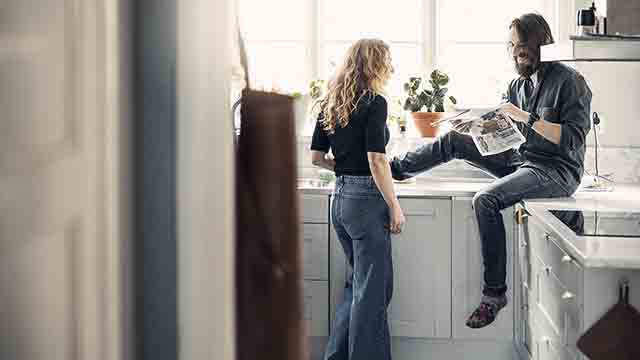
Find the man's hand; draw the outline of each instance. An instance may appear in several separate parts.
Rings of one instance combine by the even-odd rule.
[[[507,103],[500,106],[500,110],[506,114],[512,119],[517,122],[527,123],[529,118],[529,113],[522,110],[511,103]]]
[[[451,120],[452,130],[461,134],[468,134],[472,125],[472,122],[468,122],[464,123],[462,122],[463,120],[461,119]]]

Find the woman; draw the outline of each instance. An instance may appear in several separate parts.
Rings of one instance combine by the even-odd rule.
[[[365,39],[357,42],[348,50],[345,60],[330,83],[327,95],[319,101],[320,112],[313,136],[311,148],[313,164],[336,172],[337,179],[333,197],[331,216],[334,227],[353,272],[353,278],[347,280],[343,301],[338,307],[335,321],[325,354],[326,360],[391,360],[387,308],[392,297],[393,281],[390,234],[400,234],[405,219],[394,190],[389,164],[385,154],[389,133],[386,123],[387,115],[387,102],[381,94],[393,71],[388,45],[379,40]],[[330,159],[326,156],[330,149],[335,159]]]

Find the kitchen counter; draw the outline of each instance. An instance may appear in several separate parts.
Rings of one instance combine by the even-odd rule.
[[[579,192],[572,198],[531,200],[525,201],[526,208],[529,213],[557,234],[563,246],[583,267],[592,268],[617,268],[640,269],[640,238],[582,236],[578,236],[564,224],[549,212],[549,210],[574,210],[611,212],[640,211],[640,186],[626,185],[618,185],[613,192],[603,193],[595,193]]]
[[[610,209],[614,207],[621,209],[640,209],[640,185],[624,185],[615,185],[613,192],[599,192],[579,191],[571,198],[534,200],[538,203],[550,203],[562,206],[588,206],[592,209],[599,210]],[[467,180],[463,179],[443,180],[419,180],[412,183],[394,183],[397,194],[401,197],[472,197],[478,192],[490,184],[492,180]],[[318,179],[301,179],[298,183],[298,190],[303,193],[313,195],[330,195],[334,187],[333,183],[324,186]]]
[[[454,180],[450,181],[438,180],[418,180],[412,183],[395,183],[395,189],[398,196],[406,198],[417,197],[473,197],[475,193],[487,186],[490,182],[480,180],[476,181]],[[333,189],[333,184],[323,185],[319,182],[315,180],[301,180],[298,184],[298,190],[305,194],[330,195]]]

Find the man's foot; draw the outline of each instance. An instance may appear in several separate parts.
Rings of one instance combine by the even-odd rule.
[[[487,296],[485,295],[477,309],[473,312],[467,320],[466,325],[471,328],[476,329],[482,328],[494,322],[500,310],[507,305],[507,299],[505,295],[497,297]]]

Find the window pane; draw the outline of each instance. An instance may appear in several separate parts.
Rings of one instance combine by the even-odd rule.
[[[251,86],[255,88],[270,90],[278,90],[286,92],[300,91],[302,92],[306,91],[309,79],[307,68],[307,62],[306,49],[304,45],[300,43],[253,43],[249,42],[247,46]]]
[[[389,95],[394,96],[402,96],[403,86],[410,76],[421,75],[423,68],[422,46],[407,44],[397,44],[391,43],[390,46],[395,71],[389,85]],[[321,64],[323,71],[323,77],[328,79],[333,75],[335,68],[341,64],[345,54],[351,44],[349,43],[329,43],[324,46],[323,57]]]
[[[450,75],[451,80],[449,94],[457,98],[460,105],[493,105],[499,102],[502,94],[506,92],[510,80],[517,76],[503,45],[451,45],[443,48],[438,59],[437,67]]]
[[[251,40],[303,40],[307,38],[308,11],[307,11],[310,1],[306,0],[239,0],[239,16],[241,29],[246,39]]]
[[[464,42],[505,42],[508,35],[508,27],[513,19],[525,13],[532,12],[541,12],[553,29],[553,21],[544,12],[546,0],[488,0],[480,1],[458,0],[438,1],[438,37],[441,42],[457,41]]]
[[[324,40],[341,41],[353,41],[363,38],[380,38],[390,41],[420,42],[424,13],[421,0],[321,0],[321,8],[320,23]]]

